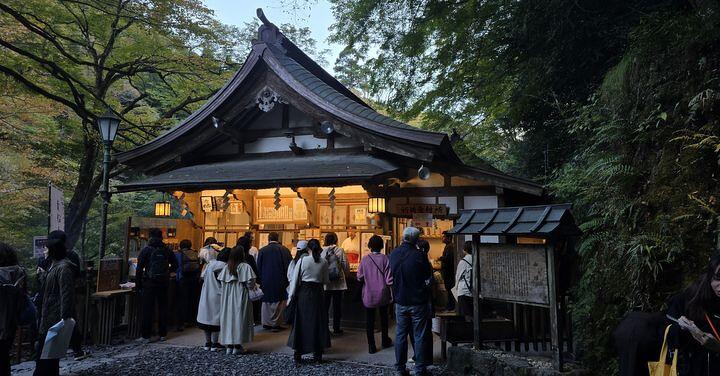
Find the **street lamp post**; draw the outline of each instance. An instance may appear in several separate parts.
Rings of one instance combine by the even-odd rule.
[[[98,129],[101,135],[104,148],[103,167],[103,178],[101,192],[103,201],[101,209],[101,229],[99,249],[99,258],[101,259],[105,256],[107,228],[107,214],[109,202],[111,197],[109,189],[109,175],[111,147],[117,133],[120,123],[120,119],[108,108],[106,112],[97,120]]]

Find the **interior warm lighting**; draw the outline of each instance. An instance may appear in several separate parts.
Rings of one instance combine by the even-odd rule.
[[[166,201],[155,202],[155,216],[160,217],[168,217],[170,216],[171,206],[170,202]]]
[[[368,212],[371,213],[385,213],[386,211],[386,205],[385,198],[379,197],[372,197],[368,199]]]

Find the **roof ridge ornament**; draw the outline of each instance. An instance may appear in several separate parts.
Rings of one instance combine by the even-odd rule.
[[[261,20],[263,24],[258,28],[258,40],[254,40],[253,42],[263,43],[269,43],[279,45],[282,40],[283,36],[278,27],[274,24],[268,20],[261,8],[257,8],[257,17]]]

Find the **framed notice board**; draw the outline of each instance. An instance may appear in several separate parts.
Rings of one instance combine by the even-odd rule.
[[[486,244],[482,243],[479,247],[478,251],[480,270],[480,294],[484,298],[549,307],[549,291],[546,249],[544,245],[516,245]]]
[[[103,258],[99,263],[97,281],[97,287],[96,292],[116,290],[120,289],[122,259],[118,258]]]

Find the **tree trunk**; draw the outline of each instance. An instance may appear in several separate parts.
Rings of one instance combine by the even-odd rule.
[[[84,221],[101,185],[101,179],[95,176],[97,161],[99,150],[97,143],[86,135],[83,140],[83,157],[80,164],[78,178],[73,195],[68,205],[66,216],[66,226],[65,228],[68,239],[68,246],[71,250],[80,237]]]

